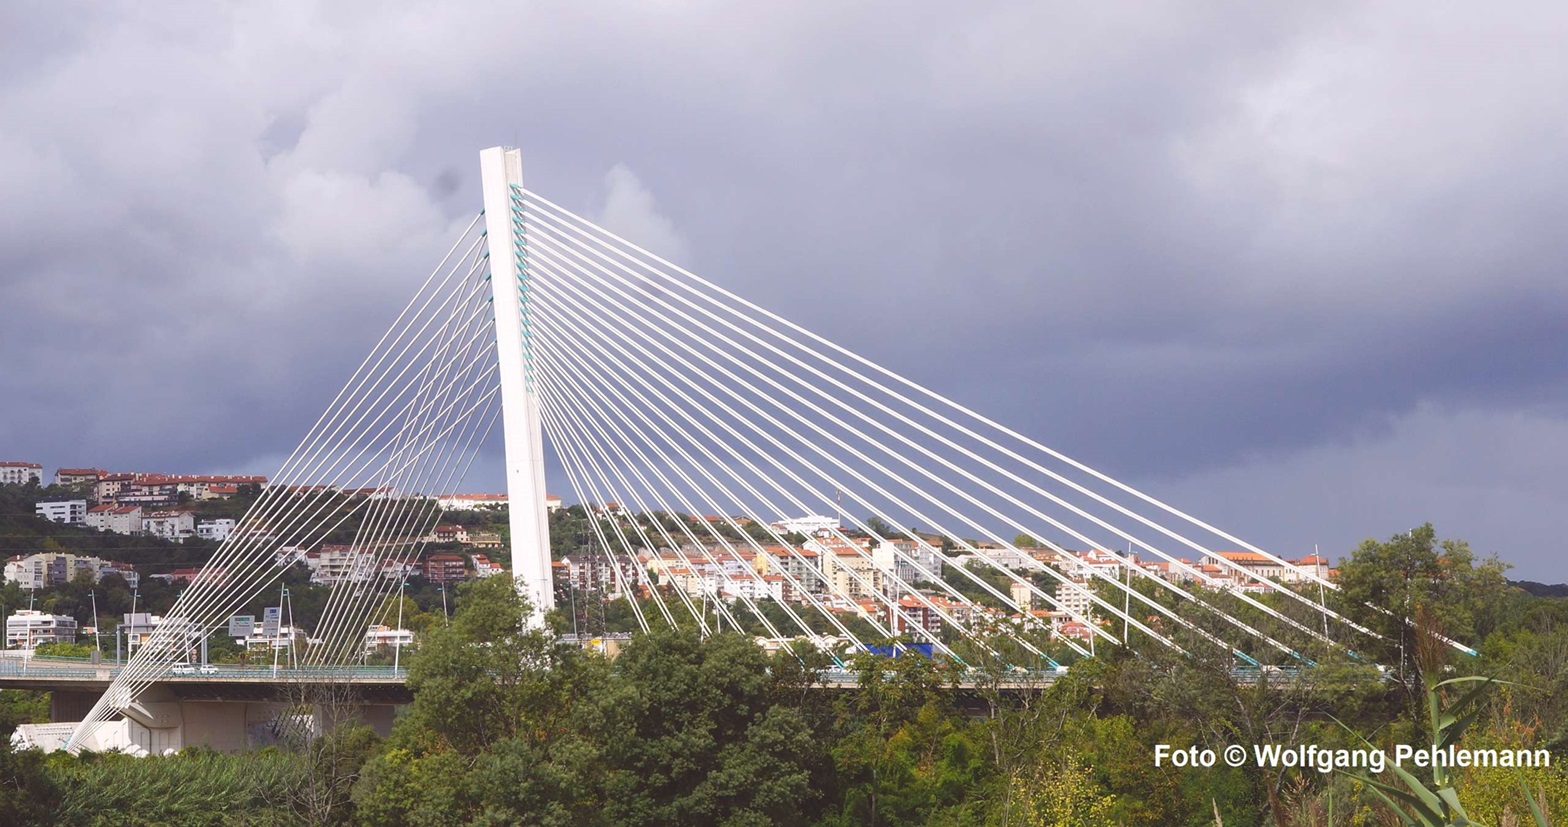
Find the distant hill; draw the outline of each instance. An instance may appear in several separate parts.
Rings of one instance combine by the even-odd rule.
[[[1540,597],[1563,598],[1568,598],[1568,583],[1550,584],[1545,584],[1532,581],[1509,581],[1510,585],[1517,587],[1534,596]]]

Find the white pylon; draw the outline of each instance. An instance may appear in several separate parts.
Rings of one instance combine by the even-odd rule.
[[[502,405],[513,582],[533,608],[528,622],[535,628],[542,627],[545,612],[555,607],[544,481],[542,429],[531,348],[533,331],[529,305],[530,291],[523,207],[521,156],[516,148],[493,147],[480,152],[481,172]]]

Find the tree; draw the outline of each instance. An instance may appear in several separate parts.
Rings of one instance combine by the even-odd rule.
[[[716,824],[735,817],[737,823],[755,823],[781,802],[793,802],[793,813],[804,813],[819,793],[810,782],[812,762],[822,754],[803,719],[792,710],[773,707],[768,659],[748,637],[725,633],[701,641],[691,632],[667,631],[634,639],[618,658],[614,688],[596,700],[594,734],[609,762],[605,784],[606,814],[613,823],[662,824]]]
[[[1414,662],[1416,634],[1412,620],[1423,610],[1449,637],[1468,645],[1478,642],[1497,627],[1507,590],[1504,564],[1494,556],[1479,562],[1464,540],[1438,540],[1433,526],[1429,523],[1381,543],[1368,539],[1338,569],[1343,610],[1363,625],[1383,635],[1383,640],[1368,639],[1360,644],[1363,656],[1397,669],[1400,677],[1420,675]]]
[[[19,827],[32,824],[55,824],[55,806],[60,800],[60,791],[44,769],[44,754],[35,750],[11,750],[11,739],[5,738],[0,743],[0,824],[13,824]]]
[[[461,604],[451,623],[429,629],[419,651],[410,661],[408,684],[415,698],[400,726],[405,740],[423,741],[435,748],[473,755],[498,742],[548,724],[568,709],[575,679],[581,674],[581,656],[574,650],[555,645],[544,632],[525,627],[526,603],[513,587],[510,578],[498,577],[473,581],[460,587]]]

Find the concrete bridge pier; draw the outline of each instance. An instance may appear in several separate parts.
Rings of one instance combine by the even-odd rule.
[[[197,745],[224,752],[236,752],[278,744],[285,717],[309,708],[308,720],[300,721],[311,734],[318,735],[358,720],[384,736],[390,734],[398,704],[377,698],[369,702],[362,698],[326,703],[293,702],[276,697],[220,698],[184,697],[171,685],[155,685],[124,710],[120,719],[101,724],[84,748],[95,751],[118,750],[140,755],[166,754]],[[51,719],[60,723],[20,726],[13,741],[19,747],[37,746],[47,751],[61,748],[75,725],[69,722],[82,720],[102,695],[103,689],[56,689],[51,692]]]

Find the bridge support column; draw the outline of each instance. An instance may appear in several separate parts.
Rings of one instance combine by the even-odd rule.
[[[104,693],[102,690],[50,690],[50,721],[79,721],[85,718]]]
[[[543,614],[554,607],[554,589],[545,500],[542,429],[531,348],[530,290],[523,216],[521,159],[519,149],[496,147],[481,151],[481,171],[502,407],[507,480],[512,572],[518,590],[532,604],[528,622],[535,628],[543,627]]]

